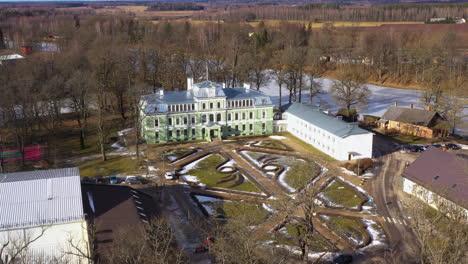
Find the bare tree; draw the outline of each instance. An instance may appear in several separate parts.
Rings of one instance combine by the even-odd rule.
[[[130,263],[165,264],[175,264],[186,263],[186,259],[182,250],[176,248],[174,233],[166,219],[162,218],[158,218],[152,220],[143,227],[122,227],[113,234],[112,248],[103,250],[99,252],[100,257],[109,261],[109,263],[124,264]]]
[[[336,80],[332,86],[330,90],[332,96],[336,101],[337,106],[343,106],[347,111],[349,117],[350,111],[353,107],[367,107],[367,102],[371,93],[370,91],[364,83],[365,79],[362,70],[358,67],[353,67],[340,70]]]
[[[31,245],[42,237],[48,228],[49,227],[41,227],[38,232],[34,234],[26,230],[23,232],[13,231],[8,234],[6,241],[1,241],[0,246],[0,264],[26,263],[36,257],[29,251]]]

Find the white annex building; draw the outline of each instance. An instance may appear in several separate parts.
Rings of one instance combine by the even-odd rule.
[[[88,252],[88,236],[83,208],[80,178],[78,168],[69,168],[65,169],[44,170],[4,174],[0,174],[0,251],[2,260],[7,263],[13,258],[20,259],[22,263],[88,263],[87,259],[75,256],[79,251],[73,247],[79,248],[84,253]],[[25,250],[19,249],[27,245]]]
[[[373,138],[373,133],[358,127],[358,123],[348,123],[336,117],[331,116],[325,113],[319,108],[309,104],[293,103],[282,106],[283,113],[281,120],[275,120],[275,132],[287,131],[288,132],[330,156],[338,160],[347,160],[365,158],[372,158]]]

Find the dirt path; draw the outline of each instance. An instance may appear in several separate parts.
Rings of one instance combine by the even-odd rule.
[[[252,175],[263,185],[269,190],[271,194],[279,199],[285,196],[286,195],[283,190],[283,189],[278,183],[271,180],[266,177],[260,172],[252,165],[239,155],[238,153],[231,149],[226,150],[226,151],[239,166],[244,169],[248,171]]]

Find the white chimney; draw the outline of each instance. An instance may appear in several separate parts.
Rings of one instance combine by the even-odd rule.
[[[48,200],[52,200],[53,198],[52,182],[52,179],[48,179],[47,182],[47,198]]]
[[[250,90],[251,85],[248,83],[244,83],[243,86],[246,90]]]
[[[160,87],[159,92],[160,97],[163,97],[164,95],[164,90],[165,89],[161,88]]]
[[[193,89],[193,77],[188,77],[187,80],[187,91],[189,91]]]
[[[226,88],[226,83],[224,83],[226,82],[222,83],[222,88]]]

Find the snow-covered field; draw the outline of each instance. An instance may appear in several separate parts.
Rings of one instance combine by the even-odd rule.
[[[409,107],[410,104],[414,104],[414,108],[422,108],[426,107],[419,102],[423,91],[407,89],[401,89],[382,86],[377,85],[367,84],[368,89],[372,92],[369,100],[367,109],[361,109],[360,113],[369,115],[382,116],[388,108],[397,102],[399,106]],[[272,78],[267,84],[261,87],[260,91],[270,96],[274,104],[279,105],[279,89],[276,81]],[[320,105],[334,113],[338,110],[335,104],[336,101],[328,93],[317,96],[312,103],[315,104]],[[320,82],[325,91],[329,91],[333,83],[334,79],[320,78]],[[463,134],[468,133],[468,117],[464,119],[465,127],[459,127],[456,132],[459,134]],[[289,92],[284,85],[282,91],[282,104],[288,103],[289,96]],[[302,102],[309,103],[308,92],[304,91],[302,95]],[[465,114],[468,115],[468,109],[465,109]]]

